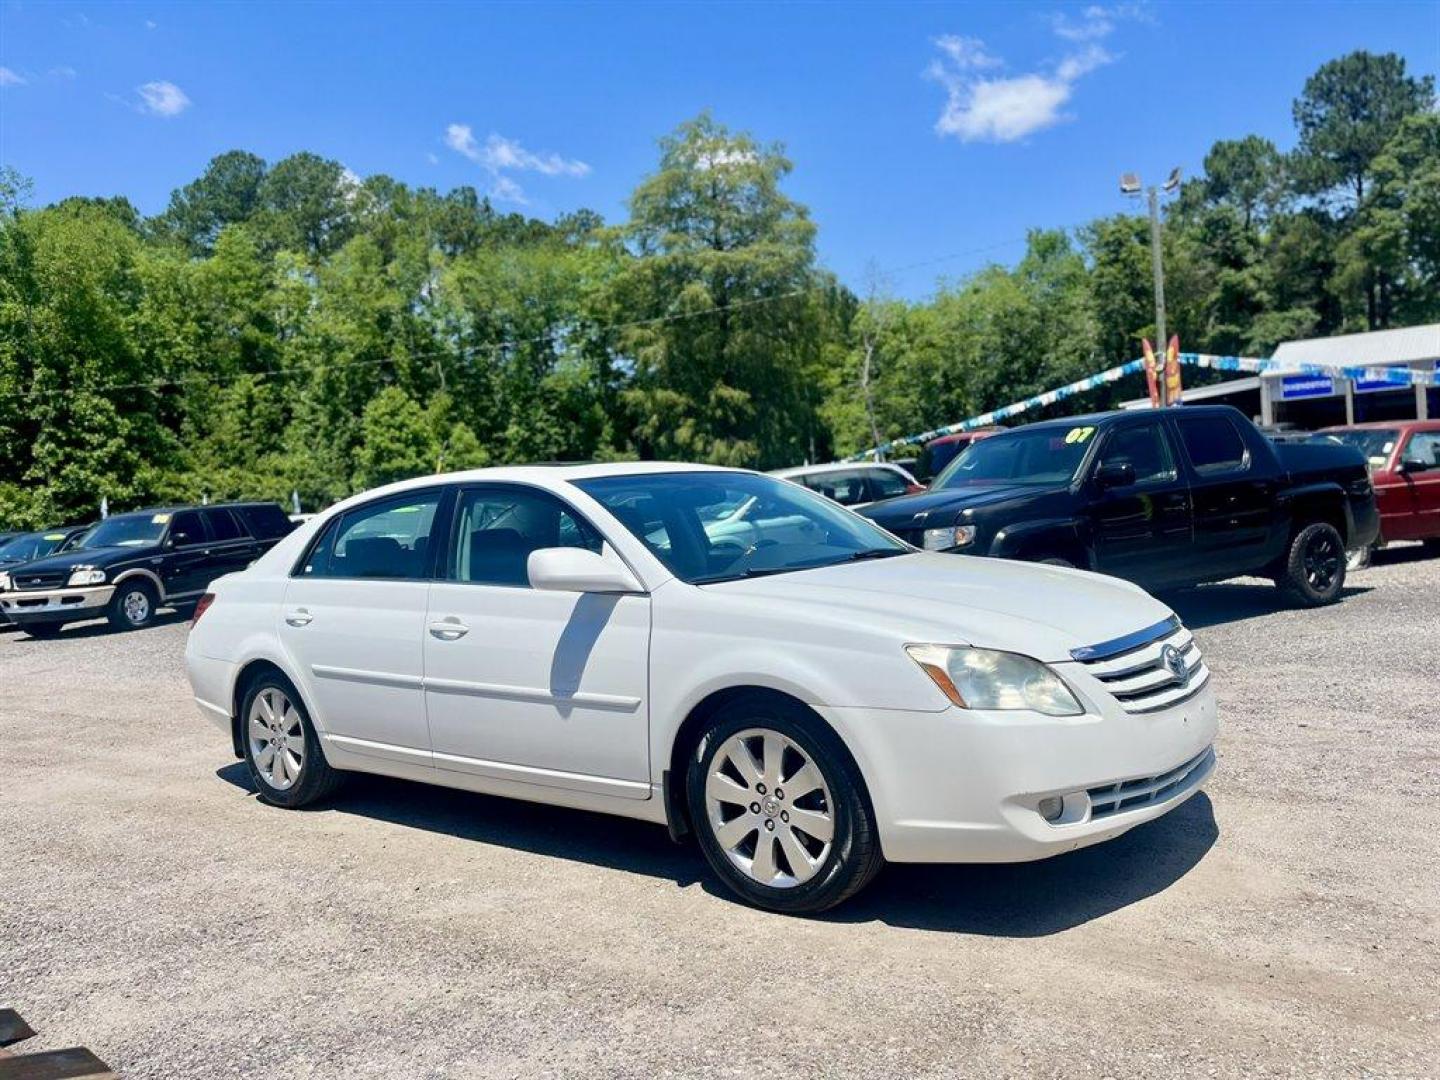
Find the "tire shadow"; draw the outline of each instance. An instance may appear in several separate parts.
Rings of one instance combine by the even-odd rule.
[[[1287,612],[1306,610],[1291,602],[1282,591],[1271,584],[1246,584],[1239,581],[1204,585],[1182,590],[1161,592],[1156,595],[1180,616],[1185,625],[1191,630]],[[1373,586],[1347,585],[1341,589],[1340,602],[1373,591]]]
[[[1067,930],[1162,892],[1196,866],[1219,836],[1210,800],[1202,791],[1172,812],[1108,842],[1038,862],[1016,864],[890,865],[857,897],[816,919],[842,923],[881,922],[891,926],[987,936],[1023,938],[1043,936]],[[352,774],[343,788],[323,809],[468,840],[667,880],[682,888],[697,885],[728,904],[740,902],[713,876],[694,843],[672,844],[663,828],[644,822],[371,775]],[[252,795],[257,793],[245,764],[236,761],[216,771],[219,778]]]

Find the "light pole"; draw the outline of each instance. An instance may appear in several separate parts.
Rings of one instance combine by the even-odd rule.
[[[1159,190],[1172,195],[1180,186],[1181,170],[1177,167],[1172,170],[1160,189],[1153,185],[1146,189],[1151,235],[1151,255],[1155,302],[1156,346],[1162,357],[1168,357],[1163,265],[1159,211]],[[1120,190],[1125,196],[1136,197],[1142,193],[1142,183],[1137,173],[1123,173],[1120,182]],[[1162,408],[1168,405],[1165,365],[1162,361],[1159,383],[1159,403]]]

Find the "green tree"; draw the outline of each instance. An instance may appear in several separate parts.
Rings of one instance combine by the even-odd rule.
[[[256,154],[233,149],[213,158],[202,175],[186,186],[173,192],[167,209],[158,221],[162,229],[180,240],[194,255],[209,254],[225,226],[247,222],[259,207],[261,187],[266,176],[266,162]]]

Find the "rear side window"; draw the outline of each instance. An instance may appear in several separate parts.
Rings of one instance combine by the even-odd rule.
[[[845,506],[868,501],[864,472],[859,471],[836,472],[811,474],[803,478],[804,485]]]
[[[870,479],[873,490],[873,498],[877,500],[900,496],[906,493],[908,485],[904,478],[898,473],[890,469],[882,468],[877,468],[870,471]]]
[[[419,580],[429,578],[432,527],[441,496],[438,490],[404,495],[351,510],[327,527],[299,570],[299,576],[311,577]]]
[[[1242,470],[1246,465],[1248,456],[1243,439],[1233,423],[1224,416],[1209,417],[1177,417],[1176,421],[1187,456],[1198,474],[1207,475]]]
[[[213,541],[219,543],[240,539],[244,535],[241,528],[229,510],[223,509],[207,510],[204,513],[209,522]]]
[[[271,504],[240,507],[238,512],[253,537],[263,540],[273,539],[286,535],[291,531],[293,524],[279,507]]]

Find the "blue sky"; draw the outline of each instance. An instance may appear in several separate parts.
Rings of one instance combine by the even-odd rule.
[[[938,279],[1018,256],[1029,226],[1072,226],[1124,207],[1115,180],[1127,168],[1157,179],[1174,164],[1195,173],[1213,140],[1259,132],[1286,149],[1293,143],[1290,103],[1318,64],[1356,48],[1399,52],[1417,74],[1440,70],[1440,3],[848,4],[262,4],[64,3],[0,0],[0,160],[32,179],[37,204],[73,194],[126,194],[147,214],[162,210],[171,190],[195,177],[215,153],[245,147],[273,161],[304,148],[339,160],[361,176],[381,171],[418,186],[474,185],[542,218],[585,205],[619,221],[627,194],[656,163],[655,138],[706,107],[730,126],[785,144],[796,167],[787,189],[813,211],[822,261],[858,288],[873,264],[901,296],[924,296]]]

